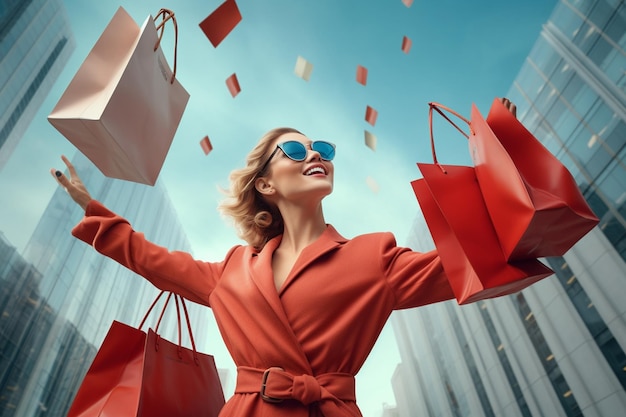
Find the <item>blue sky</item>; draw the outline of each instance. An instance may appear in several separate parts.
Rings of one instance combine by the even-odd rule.
[[[216,49],[212,46],[197,25],[220,4],[222,0],[134,1],[115,2],[66,0],[66,8],[76,39],[76,49],[58,81],[0,176],[0,190],[4,203],[0,207],[0,229],[18,249],[22,249],[56,186],[48,171],[52,167],[61,167],[60,154],[72,156],[76,149],[49,125],[46,118],[111,17],[121,4],[139,24],[164,6],[175,11],[179,27],[178,78],[191,97],[160,176],[174,202],[197,257],[208,260],[221,260],[230,246],[240,243],[229,223],[220,217],[215,208],[222,197],[218,188],[228,186],[228,172],[243,165],[246,154],[265,131],[277,126],[294,126],[312,138],[324,138],[337,144],[335,191],[325,202],[326,219],[348,238],[366,232],[391,231],[403,245],[419,208],[409,183],[420,175],[414,163],[431,161],[427,119],[427,102],[438,101],[468,116],[473,102],[485,116],[494,97],[505,95],[557,1],[551,0],[459,0],[415,1],[409,9],[399,0],[238,0],[243,20]],[[389,381],[400,357],[389,325],[357,379],[358,398],[365,417],[380,416],[382,402],[395,403]],[[435,127],[439,160],[447,164],[470,164],[465,138],[437,121]],[[315,65],[308,83],[293,74],[298,55]],[[236,71],[242,90],[233,100],[224,81]],[[365,106],[373,106],[379,113],[374,128],[364,121]],[[375,152],[363,145],[365,129],[376,135],[379,143]],[[357,64],[368,68],[367,87],[355,82]],[[198,141],[208,134],[215,149],[205,157]],[[171,63],[171,26],[166,29],[164,50]],[[401,51],[402,36],[408,36],[413,42],[409,55]],[[376,181],[380,190],[374,193],[365,183],[368,176]],[[218,366],[230,366],[228,357],[217,356]]]

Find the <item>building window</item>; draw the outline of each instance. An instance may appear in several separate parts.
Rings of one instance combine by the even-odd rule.
[[[62,51],[68,40],[67,38],[63,37],[57,44],[22,97],[20,101],[3,127],[0,131],[0,148],[4,144],[7,139],[28,105],[45,79],[46,76]]]
[[[485,417],[495,417],[493,410],[475,361],[470,349],[468,341],[461,327],[457,312],[452,303],[448,302],[445,304],[452,322],[453,328],[455,334],[463,355],[464,361],[467,366],[478,397],[482,407]]]
[[[588,296],[565,261],[563,257],[551,257],[546,259],[565,290],[573,305],[577,311],[615,375],[624,389],[626,389],[626,354],[614,337]]]
[[[546,372],[561,404],[565,413],[569,417],[578,417],[583,415],[574,396],[557,363],[547,343],[523,294],[519,293],[513,297],[518,313],[543,367]]]
[[[493,345],[496,350],[497,354],[506,377],[513,392],[516,401],[523,417],[532,417],[532,414],[529,408],[518,382],[506,353],[506,350],[500,339],[494,324],[488,311],[487,305],[484,301],[479,304],[478,312],[479,311],[482,317]]]

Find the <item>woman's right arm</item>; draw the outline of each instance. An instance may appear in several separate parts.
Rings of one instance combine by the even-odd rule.
[[[235,248],[231,250],[223,262],[215,263],[204,262],[196,260],[188,253],[180,251],[172,251],[148,241],[142,233],[134,231],[127,220],[112,212],[99,202],[93,199],[78,176],[73,166],[66,158],[62,157],[68,169],[70,177],[57,170],[51,170],[52,174],[65,189],[75,202],[85,209],[85,216],[72,231],[73,235],[91,245],[99,252],[111,258],[147,279],[154,285],[163,290],[175,292],[192,301],[209,306],[209,296],[222,273],[225,264]]]

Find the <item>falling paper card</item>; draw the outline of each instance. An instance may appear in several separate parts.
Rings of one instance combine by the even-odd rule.
[[[364,67],[360,65],[357,65],[357,69],[356,78],[357,82],[365,86],[367,82],[367,76],[368,72],[367,68]]]
[[[313,68],[313,64],[312,64],[302,57],[298,56],[296,63],[294,72],[298,76],[308,82]]]
[[[213,147],[207,135],[200,141],[200,144],[206,156],[207,155],[212,151]]]
[[[406,36],[403,37],[402,46],[402,51],[407,54],[409,53],[412,43],[411,39]]]
[[[377,137],[369,131],[365,130],[365,145],[374,151],[376,150],[377,141]]]
[[[373,108],[368,105],[366,109],[365,118],[366,121],[373,126],[375,125],[378,114],[378,112]]]
[[[206,18],[199,25],[202,30],[210,41],[213,46],[217,47],[242,19],[241,15],[235,0],[226,0]]]
[[[408,8],[412,5],[413,1],[414,0],[402,0],[402,3]]]
[[[241,90],[236,74],[237,73],[233,73],[226,81],[226,84],[233,98],[238,94]]]
[[[368,186],[374,193],[378,193],[379,191],[379,186],[375,180],[371,177],[368,176],[366,179],[366,183]]]

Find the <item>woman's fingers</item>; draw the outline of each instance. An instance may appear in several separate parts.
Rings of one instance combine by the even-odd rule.
[[[500,100],[507,109],[515,116],[516,116],[516,105],[511,101],[507,98],[504,97],[500,99]]]
[[[84,209],[92,198],[77,174],[75,168],[67,158],[62,155],[61,157],[69,172],[69,178],[62,172],[54,168],[50,170],[51,174],[61,186],[63,186],[66,191],[70,195],[72,199]]]
[[[71,178],[77,177],[77,174],[75,169],[73,165],[65,155],[60,156],[67,167]]]
[[[68,184],[69,186],[69,181],[67,177],[60,171],[55,169],[51,169],[51,172],[53,176],[54,176],[58,183],[67,189]]]

